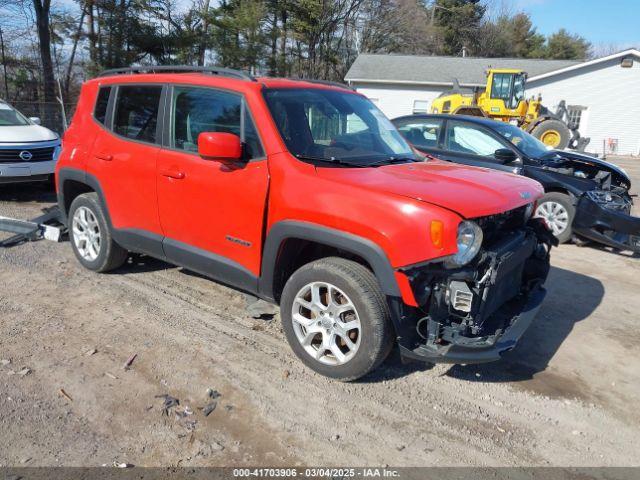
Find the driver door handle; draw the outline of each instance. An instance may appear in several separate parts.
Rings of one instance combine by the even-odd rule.
[[[97,159],[105,161],[112,161],[113,159],[113,155],[101,153],[97,154],[96,154],[93,156]]]
[[[162,171],[161,174],[166,177],[181,180],[185,178],[185,173],[174,169],[168,169]]]

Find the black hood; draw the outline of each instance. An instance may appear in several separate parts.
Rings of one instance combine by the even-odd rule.
[[[596,168],[603,171],[606,171],[612,174],[612,183],[622,186],[629,190],[631,184],[631,180],[624,170],[613,164],[589,155],[576,152],[555,150],[551,151],[572,165],[568,165],[565,162],[565,166],[570,166],[577,169],[588,167]]]

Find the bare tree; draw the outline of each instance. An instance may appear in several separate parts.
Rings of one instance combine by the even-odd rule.
[[[51,115],[51,110],[53,105],[56,100],[55,87],[55,81],[51,50],[50,13],[51,0],[33,0],[39,44],[39,49],[43,80],[43,95],[46,106],[44,111],[45,123],[52,124]]]

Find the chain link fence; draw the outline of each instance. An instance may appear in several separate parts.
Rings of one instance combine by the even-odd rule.
[[[30,101],[17,100],[8,102],[26,117],[37,117],[41,120],[41,125],[48,128],[61,135],[62,135],[70,122],[74,112],[76,103],[66,103],[62,104],[58,102]]]

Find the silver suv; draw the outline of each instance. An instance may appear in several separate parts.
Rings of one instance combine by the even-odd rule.
[[[54,172],[57,158],[60,151],[61,141],[58,135],[52,131],[40,125],[40,119],[36,117],[27,118],[6,102],[0,100],[0,184],[7,183],[22,182],[45,181],[49,180]]]

